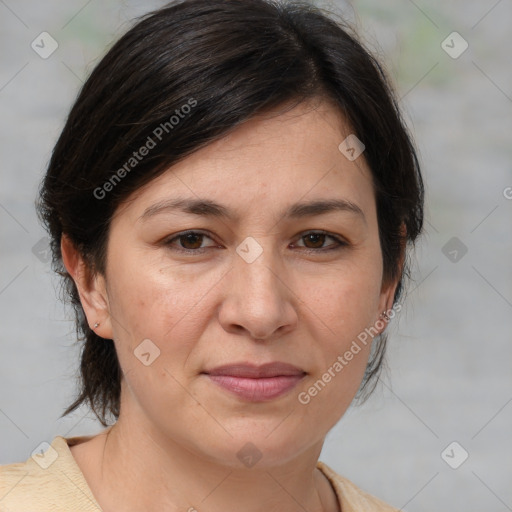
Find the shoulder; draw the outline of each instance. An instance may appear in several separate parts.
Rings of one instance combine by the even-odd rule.
[[[24,462],[5,465],[0,466],[0,512],[6,512],[52,512],[66,509],[83,512],[97,512],[101,511],[85,481],[83,476],[75,462],[65,438],[58,436],[49,444],[45,444],[40,451],[35,453]]]
[[[319,461],[316,465],[330,481],[338,497],[340,508],[343,512],[399,512],[399,510],[385,503],[376,497],[369,494],[361,489],[348,479],[338,474],[331,468],[324,463]]]

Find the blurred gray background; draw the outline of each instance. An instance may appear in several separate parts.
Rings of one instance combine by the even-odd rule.
[[[343,15],[356,26],[365,43],[384,60],[397,89],[404,115],[418,144],[427,188],[427,220],[425,233],[413,257],[413,277],[400,318],[393,321],[388,356],[389,369],[371,399],[362,406],[352,407],[328,436],[320,459],[371,493],[405,511],[512,511],[512,85],[512,0],[465,2],[461,0],[363,0],[354,2],[315,2]],[[74,396],[79,351],[70,314],[57,299],[58,281],[51,273],[42,230],[33,209],[37,188],[68,111],[84,79],[114,39],[129,28],[132,18],[164,4],[156,1],[72,0],[66,1],[0,0],[1,71],[0,76],[1,135],[0,236],[0,464],[25,460],[36,446],[57,436],[89,435],[103,429],[84,408],[62,420],[58,417]]]

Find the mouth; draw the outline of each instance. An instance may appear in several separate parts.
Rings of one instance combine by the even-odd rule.
[[[306,375],[305,371],[287,363],[275,362],[258,366],[246,363],[241,363],[223,366],[202,372],[214,383],[226,391],[247,401],[258,402],[268,401],[284,395],[293,389]]]

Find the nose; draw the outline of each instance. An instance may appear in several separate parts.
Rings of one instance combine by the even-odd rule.
[[[228,332],[238,334],[247,333],[253,340],[267,340],[274,339],[295,329],[298,322],[298,317],[295,305],[296,300],[291,285],[287,280],[285,270],[273,256],[270,251],[265,250],[256,260],[249,263],[235,253],[234,269],[226,275],[227,281],[226,292],[218,313],[221,325]]]

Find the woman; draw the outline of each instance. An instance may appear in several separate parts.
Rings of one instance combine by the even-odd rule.
[[[24,510],[137,511],[142,510],[225,511],[395,511],[318,461],[327,432],[338,422],[356,395],[364,398],[373,389],[384,356],[386,326],[397,310],[406,264],[406,247],[414,242],[422,229],[423,185],[415,151],[381,67],[345,27],[310,5],[259,0],[184,0],[145,16],[112,47],[85,83],[57,143],[41,188],[39,213],[51,236],[55,268],[63,277],[76,312],[78,333],[83,339],[80,394],[65,414],[87,403],[106,428],[100,435],[66,439],[59,436],[23,463],[2,466],[0,505],[12,512]]]

